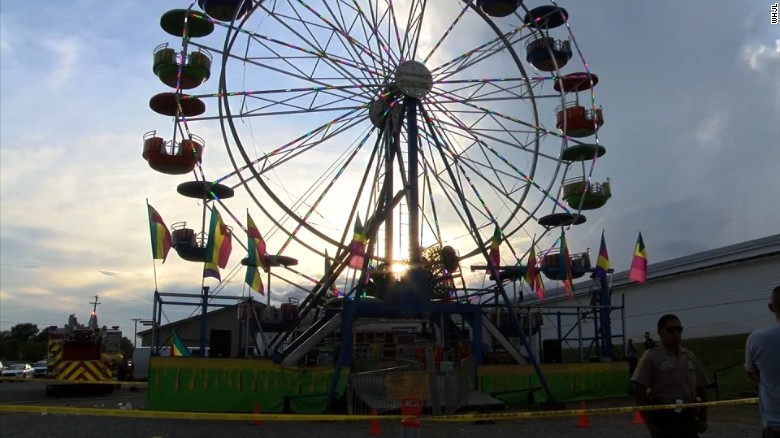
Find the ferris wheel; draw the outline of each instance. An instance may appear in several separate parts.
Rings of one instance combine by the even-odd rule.
[[[164,13],[160,24],[172,38],[154,51],[154,73],[173,90],[154,96],[149,104],[154,111],[175,118],[171,139],[148,134],[143,155],[153,169],[169,174],[193,173],[196,181],[180,186],[180,193],[220,201],[240,192],[249,200],[276,260],[299,260],[315,256],[333,268],[311,288],[333,283],[346,266],[355,223],[360,223],[368,240],[368,264],[420,263],[426,248],[449,248],[460,264],[485,265],[492,236],[501,235],[500,266],[520,264],[532,246],[543,240],[555,228],[584,222],[583,210],[603,207],[610,195],[609,183],[592,182],[595,160],[606,152],[597,137],[604,118],[592,95],[599,78],[589,70],[568,20],[568,12],[554,2],[534,7],[516,0],[438,1],[339,0],[307,1],[200,0],[188,8]],[[219,146],[204,150],[206,132],[212,145],[223,142],[232,169],[215,176],[209,166],[209,154],[219,155]]]

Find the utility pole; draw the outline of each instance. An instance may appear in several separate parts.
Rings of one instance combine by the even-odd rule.
[[[91,329],[98,329],[98,322],[96,312],[97,305],[101,304],[98,300],[99,297],[96,294],[94,297],[94,301],[90,301],[89,304],[93,305],[93,309],[91,313],[88,325]]]
[[[134,332],[133,343],[134,349],[136,348],[137,336],[137,325],[139,321],[143,321],[142,320],[141,318],[134,318],[130,320],[134,322]]]
[[[102,304],[98,300],[99,297],[96,294],[94,297],[94,301],[91,301],[88,303],[93,305],[93,313],[96,313],[96,306]]]

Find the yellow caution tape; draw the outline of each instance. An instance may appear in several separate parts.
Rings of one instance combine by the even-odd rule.
[[[38,382],[51,385],[113,385],[125,388],[129,388],[133,387],[140,388],[144,388],[148,387],[148,382],[118,381],[113,380],[91,381],[72,381],[56,379],[43,379],[37,378],[33,379],[16,377],[7,377],[3,378],[0,378],[0,382]]]
[[[685,408],[691,408],[733,405],[758,404],[758,398],[747,398],[742,399],[708,402],[692,403],[677,405],[678,404],[600,408],[522,412],[481,413],[475,414],[459,414],[425,417],[424,420],[444,422],[451,421],[508,420],[536,418],[545,418],[568,417],[583,415],[594,415],[627,413],[631,413],[635,411],[646,411]]]
[[[332,415],[310,414],[272,414],[181,412],[113,409],[109,408],[85,408],[54,406],[16,405],[0,405],[0,412],[32,413],[139,418],[235,421],[275,421],[279,422],[298,421],[366,421],[375,419],[388,420],[396,420],[410,418],[409,416],[395,415],[383,415],[378,417],[373,415]],[[434,416],[422,417],[422,421],[449,421],[512,420],[534,418],[549,418],[609,414],[668,409],[736,405],[758,404],[758,398],[746,398],[742,399],[696,403],[641,406],[545,411],[488,413]]]
[[[298,421],[367,421],[373,419],[401,419],[406,417],[398,415],[384,415],[380,417],[369,415],[326,415],[304,414],[272,414],[228,413],[184,412],[153,411],[143,410],[129,410],[109,408],[84,408],[57,406],[11,405],[0,405],[0,412],[33,413],[72,415],[141,418],[168,419],[208,420],[231,421],[258,421],[262,420],[283,422]]]

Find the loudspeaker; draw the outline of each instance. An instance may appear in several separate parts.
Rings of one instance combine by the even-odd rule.
[[[543,351],[543,359],[544,363],[562,363],[562,344],[560,340],[554,339],[549,340],[544,340],[542,345]]]
[[[230,330],[211,329],[209,339],[209,357],[223,358],[227,358],[231,357],[231,336],[232,334]]]

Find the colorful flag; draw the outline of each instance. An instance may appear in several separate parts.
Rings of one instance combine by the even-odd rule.
[[[221,281],[221,276],[219,268],[216,262],[206,261],[204,267],[203,277],[211,277]]]
[[[327,275],[327,273],[331,271],[332,266],[331,262],[329,258],[327,249],[325,249],[324,268],[324,274]],[[332,283],[330,287],[331,296],[335,298],[339,296],[339,294],[338,290],[335,285],[335,283]]]
[[[266,244],[254,222],[247,210],[247,232],[248,238],[253,239],[256,249],[258,257],[257,263],[253,266],[259,266],[267,270],[268,268],[268,261]]]
[[[190,352],[188,348],[184,344],[183,342],[175,331],[171,331],[171,337],[170,356],[190,356]]]
[[[647,271],[647,258],[646,249],[642,237],[641,232],[639,232],[638,239],[636,244],[628,277],[629,280],[632,280],[640,283],[645,282]]]
[[[362,269],[365,261],[365,246],[368,240],[358,214],[354,228],[353,238],[349,246],[349,256],[348,267],[355,269]]]
[[[525,280],[531,289],[531,290],[535,292],[537,299],[541,300],[544,299],[544,287],[542,279],[537,268],[537,261],[534,245],[533,243],[530,251],[525,274]]]
[[[490,264],[494,267],[500,267],[500,245],[502,240],[502,236],[501,231],[497,225],[495,227],[494,233],[491,239],[490,244],[489,258]]]
[[[247,210],[247,246],[248,250],[247,265],[247,269],[245,279],[246,284],[252,289],[264,296],[264,287],[258,266],[262,266],[265,259],[265,244],[253,220]]]
[[[217,210],[213,207],[211,217],[205,261],[204,270],[204,277],[212,277],[221,281],[219,269],[226,267],[232,247],[231,241],[232,237],[231,232],[222,220],[220,215]]]
[[[164,264],[171,246],[171,235],[163,220],[157,211],[152,206],[147,203],[151,240],[152,251],[153,259],[162,259]]]
[[[607,280],[607,274],[610,268],[610,263],[608,255],[607,247],[605,242],[604,231],[602,231],[600,246],[596,266],[593,273],[591,277],[594,278],[598,278],[602,284],[605,284]]]
[[[558,255],[558,267],[557,265],[558,273],[560,274],[561,270],[564,270],[565,274],[564,278],[562,279],[565,290],[570,299],[573,298],[573,290],[571,266],[571,259],[565,238],[565,234],[562,229],[561,238],[560,251]]]

